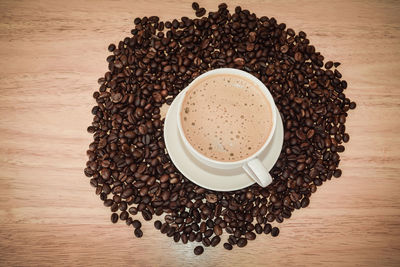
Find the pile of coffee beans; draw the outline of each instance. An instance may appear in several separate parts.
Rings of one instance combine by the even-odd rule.
[[[132,35],[115,45],[109,45],[108,70],[98,81],[101,87],[92,95],[98,104],[91,109],[94,117],[88,132],[93,134],[94,140],[87,151],[88,159],[84,172],[105,206],[110,208],[112,224],[121,220],[134,228],[134,235],[139,238],[143,236],[138,213],[146,221],[152,220],[154,215],[164,215],[163,221],[155,220],[154,227],[177,242],[200,242],[193,252],[197,255],[202,254],[205,247],[214,247],[221,243],[221,236],[225,231],[229,236],[222,246],[229,251],[235,246],[242,247],[259,235],[279,236],[279,229],[270,224],[288,220],[294,211],[309,206],[311,194],[328,179],[340,177],[342,173],[338,166],[340,159],[339,153],[345,150],[343,143],[350,141],[345,125],[348,110],[357,106],[343,94],[348,85],[337,68],[341,63],[329,61],[324,62],[324,58],[309,41],[303,30],[297,33],[272,17],[258,17],[253,13],[238,6],[230,14],[226,4],[220,4],[217,12],[208,12],[197,3],[192,3],[197,19],[185,17],[163,22],[156,16],[136,18]],[[195,78],[206,71],[222,67],[238,68],[248,72],[260,79],[271,91],[284,123],[284,144],[280,157],[271,172],[274,182],[265,189],[255,185],[233,192],[214,192],[193,184],[176,169],[166,151],[163,136],[163,120],[160,114],[160,106],[171,103],[175,96]]]

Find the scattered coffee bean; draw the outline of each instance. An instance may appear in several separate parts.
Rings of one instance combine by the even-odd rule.
[[[273,227],[271,231],[271,235],[274,237],[278,236],[279,234],[279,228],[275,227]]]
[[[197,11],[199,8],[199,4],[197,2],[193,2],[192,5],[193,10]]]
[[[205,15],[206,13],[206,12],[205,8],[200,8],[196,10],[196,15],[197,17],[201,17]]]
[[[233,235],[229,237],[228,240],[229,244],[234,245],[237,243],[236,237],[234,237]]]
[[[252,232],[248,232],[245,234],[245,238],[248,240],[252,240],[256,239],[256,234]]]
[[[123,220],[127,220],[129,216],[128,212],[124,211],[120,213],[120,219]]]
[[[209,238],[208,237],[204,237],[202,240],[202,244],[206,247],[209,247],[211,244],[211,242]]]
[[[347,143],[347,141],[348,143],[350,139],[349,134],[345,133],[344,135],[343,133],[343,142]]]
[[[333,62],[331,61],[327,61],[325,64],[325,68],[327,69],[331,69],[333,66]]]
[[[226,250],[232,250],[233,247],[232,246],[230,243],[224,243],[223,246]]]
[[[211,240],[211,246],[214,247],[218,245],[220,243],[221,239],[219,236],[214,236]]]
[[[117,223],[118,219],[118,214],[116,213],[112,213],[111,218],[111,222],[113,223]]]
[[[173,237],[174,241],[175,242],[179,242],[179,241],[181,237],[182,236],[178,233],[180,232],[175,232]]]
[[[342,175],[342,171],[340,169],[336,169],[333,174],[334,177],[338,178]]]
[[[194,254],[196,255],[200,255],[204,252],[204,248],[201,246],[196,246],[194,249]]]
[[[143,235],[143,233],[141,229],[140,228],[136,228],[134,231],[134,233],[137,238],[141,238]]]
[[[131,215],[135,215],[139,212],[138,211],[136,207],[130,207],[129,210],[128,210]]]
[[[301,206],[302,208],[306,208],[309,204],[310,202],[309,198],[306,197],[302,199],[301,202]]]
[[[222,229],[220,225],[215,225],[214,227],[214,231],[215,235],[220,236],[218,235],[222,235]]]
[[[159,230],[160,228],[161,230],[161,225],[162,225],[161,221],[157,220],[154,222],[154,227]]]
[[[113,52],[115,50],[116,46],[114,44],[110,44],[108,47],[108,51],[111,52]]]
[[[257,234],[261,234],[263,231],[263,226],[262,228],[261,224],[257,223],[255,226],[255,230]]]
[[[133,220],[132,223],[133,227],[136,228],[141,228],[142,225],[140,221],[136,220]]]
[[[237,246],[240,247],[245,247],[247,244],[247,239],[243,238],[240,238],[237,243]]]
[[[271,233],[272,229],[272,228],[271,224],[267,223],[266,225],[265,223],[264,229],[264,233],[267,234]]]

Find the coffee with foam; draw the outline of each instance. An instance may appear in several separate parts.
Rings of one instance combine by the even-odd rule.
[[[186,138],[193,148],[203,155],[209,158],[217,161],[230,162],[238,161],[249,157],[258,151],[264,144],[271,133],[273,123],[271,107],[266,97],[259,87],[252,81],[241,76],[230,74],[215,74],[200,79],[194,82],[189,90],[187,91],[183,100],[180,116],[182,128]]]

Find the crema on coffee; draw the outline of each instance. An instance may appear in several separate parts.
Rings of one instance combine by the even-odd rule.
[[[232,161],[238,161],[247,158],[259,150],[263,145],[271,133],[273,121],[271,107],[266,97],[259,87],[250,80],[238,75],[228,74],[215,74],[196,80],[185,94],[180,112],[181,123],[185,137],[188,141],[197,151],[205,156],[214,160],[227,162]]]

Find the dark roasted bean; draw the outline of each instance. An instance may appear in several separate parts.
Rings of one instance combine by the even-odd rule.
[[[206,13],[206,12],[205,8],[199,8],[198,10],[197,8],[196,15],[197,17],[201,17],[205,15]]]
[[[334,177],[338,178],[342,175],[342,171],[340,169],[336,169],[333,174]]]
[[[252,232],[248,232],[245,234],[245,238],[248,240],[254,240],[256,238],[256,234],[255,234]]]
[[[133,220],[132,223],[133,227],[136,228],[141,228],[142,225],[140,221],[136,220]]]
[[[194,248],[194,254],[196,255],[200,255],[204,252],[204,248],[202,246],[198,246]]]
[[[271,232],[272,228],[271,224],[267,223],[268,224],[265,224],[264,228],[264,232],[265,234],[269,234]]]
[[[273,227],[271,231],[271,235],[274,237],[278,236],[279,234],[279,228],[275,227]]]
[[[263,232],[263,228],[262,228],[261,224],[256,224],[255,227],[255,231],[257,234],[261,234]]]
[[[157,220],[154,222],[154,227],[159,230],[160,228],[161,230],[161,225],[162,225],[161,221]]]
[[[240,238],[237,243],[238,248],[239,247],[243,247],[247,245],[247,239],[243,238]]]
[[[215,225],[213,229],[214,229],[214,231],[215,235],[220,236],[218,235],[222,235],[222,229],[220,225]]]
[[[220,243],[221,239],[219,236],[214,236],[211,240],[211,246],[214,247],[218,245]]]
[[[203,237],[202,242],[203,245],[207,247],[209,247],[211,243],[210,239],[207,237]]]
[[[116,213],[112,213],[111,218],[111,222],[113,223],[117,223],[118,219],[118,214]]]
[[[129,216],[128,212],[124,211],[122,213],[121,211],[120,218],[122,220],[127,220]]]
[[[223,246],[226,250],[232,250],[233,247],[232,246],[230,243],[224,243]]]
[[[140,228],[136,228],[134,231],[134,233],[137,238],[141,238],[143,235],[143,233],[141,229]]]
[[[197,2],[193,2],[192,5],[193,10],[198,10],[199,8],[199,4]]]

